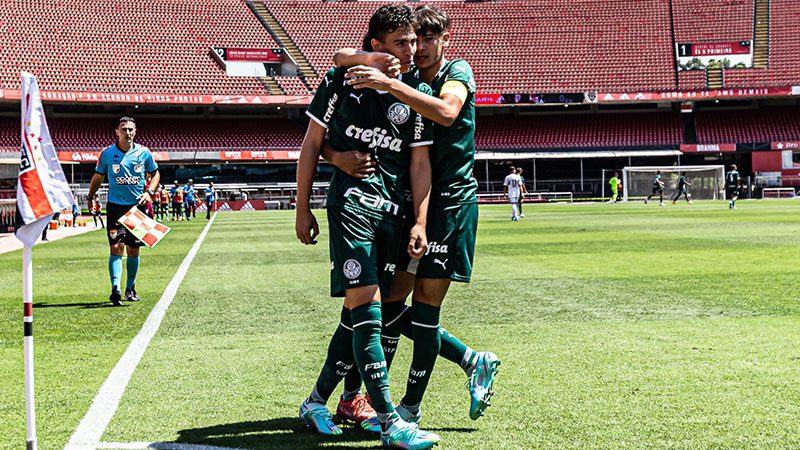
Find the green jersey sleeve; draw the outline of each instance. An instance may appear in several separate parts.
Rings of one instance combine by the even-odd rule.
[[[454,80],[463,83],[467,88],[469,92],[474,94],[476,91],[476,84],[473,72],[470,65],[464,60],[457,60],[450,66],[446,80],[449,81]]]
[[[343,71],[332,68],[325,75],[321,81],[317,90],[306,112],[310,118],[326,129],[328,129],[334,114],[342,97],[340,90],[343,85]]]

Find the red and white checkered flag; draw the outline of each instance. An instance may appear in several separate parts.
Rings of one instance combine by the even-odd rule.
[[[153,247],[164,238],[171,228],[157,222],[139,210],[137,206],[134,206],[120,218],[119,222],[135,236],[149,247]]]

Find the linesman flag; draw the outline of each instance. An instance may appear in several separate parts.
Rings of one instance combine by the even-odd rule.
[[[17,188],[17,222],[16,237],[27,246],[32,246],[49,222],[54,213],[71,207],[74,202],[70,189],[58,159],[57,153],[53,145],[45,117],[36,78],[30,73],[22,72],[21,127],[21,154]]]
[[[54,148],[45,118],[38,85],[34,76],[26,72],[22,72],[21,107],[21,154],[17,188],[17,228],[14,235],[24,244],[23,253],[24,370],[26,408],[27,450],[37,450],[37,442],[35,420],[33,338],[33,292],[32,247],[55,212],[71,207],[74,201]]]
[[[135,236],[149,247],[153,247],[164,238],[170,230],[170,228],[158,222],[146,215],[135,205],[120,218],[119,222]]]

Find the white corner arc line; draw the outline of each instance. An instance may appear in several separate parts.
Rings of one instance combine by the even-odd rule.
[[[151,311],[139,332],[133,339],[126,350],[101,387],[93,401],[91,406],[63,450],[93,450],[97,448],[104,433],[119,404],[120,400],[134,371],[138,365],[151,340],[157,331],[174,297],[217,214],[216,211],[184,259],[159,300]]]
[[[147,450],[151,449],[164,450],[243,450],[245,449],[222,447],[199,444],[182,443],[172,442],[132,442],[126,443],[104,442],[99,442],[97,449],[103,449],[126,450]]]

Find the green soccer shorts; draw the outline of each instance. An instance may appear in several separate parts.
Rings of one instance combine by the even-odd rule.
[[[410,257],[407,252],[407,237],[414,223],[414,219],[406,220],[403,235],[406,239],[401,248],[397,258],[399,270],[404,270],[421,278],[440,279],[450,279],[457,282],[470,283],[473,261],[478,220],[478,207],[477,203],[437,207],[433,205],[428,212],[426,231],[428,242],[428,249],[426,253],[421,259],[417,260]]]
[[[346,289],[372,285],[379,285],[382,297],[388,297],[395,268],[396,256],[399,252],[398,247],[405,245],[401,236],[402,222],[394,220],[378,220],[338,206],[332,206],[327,209],[329,228],[329,245],[331,265],[331,297],[344,297]]]

